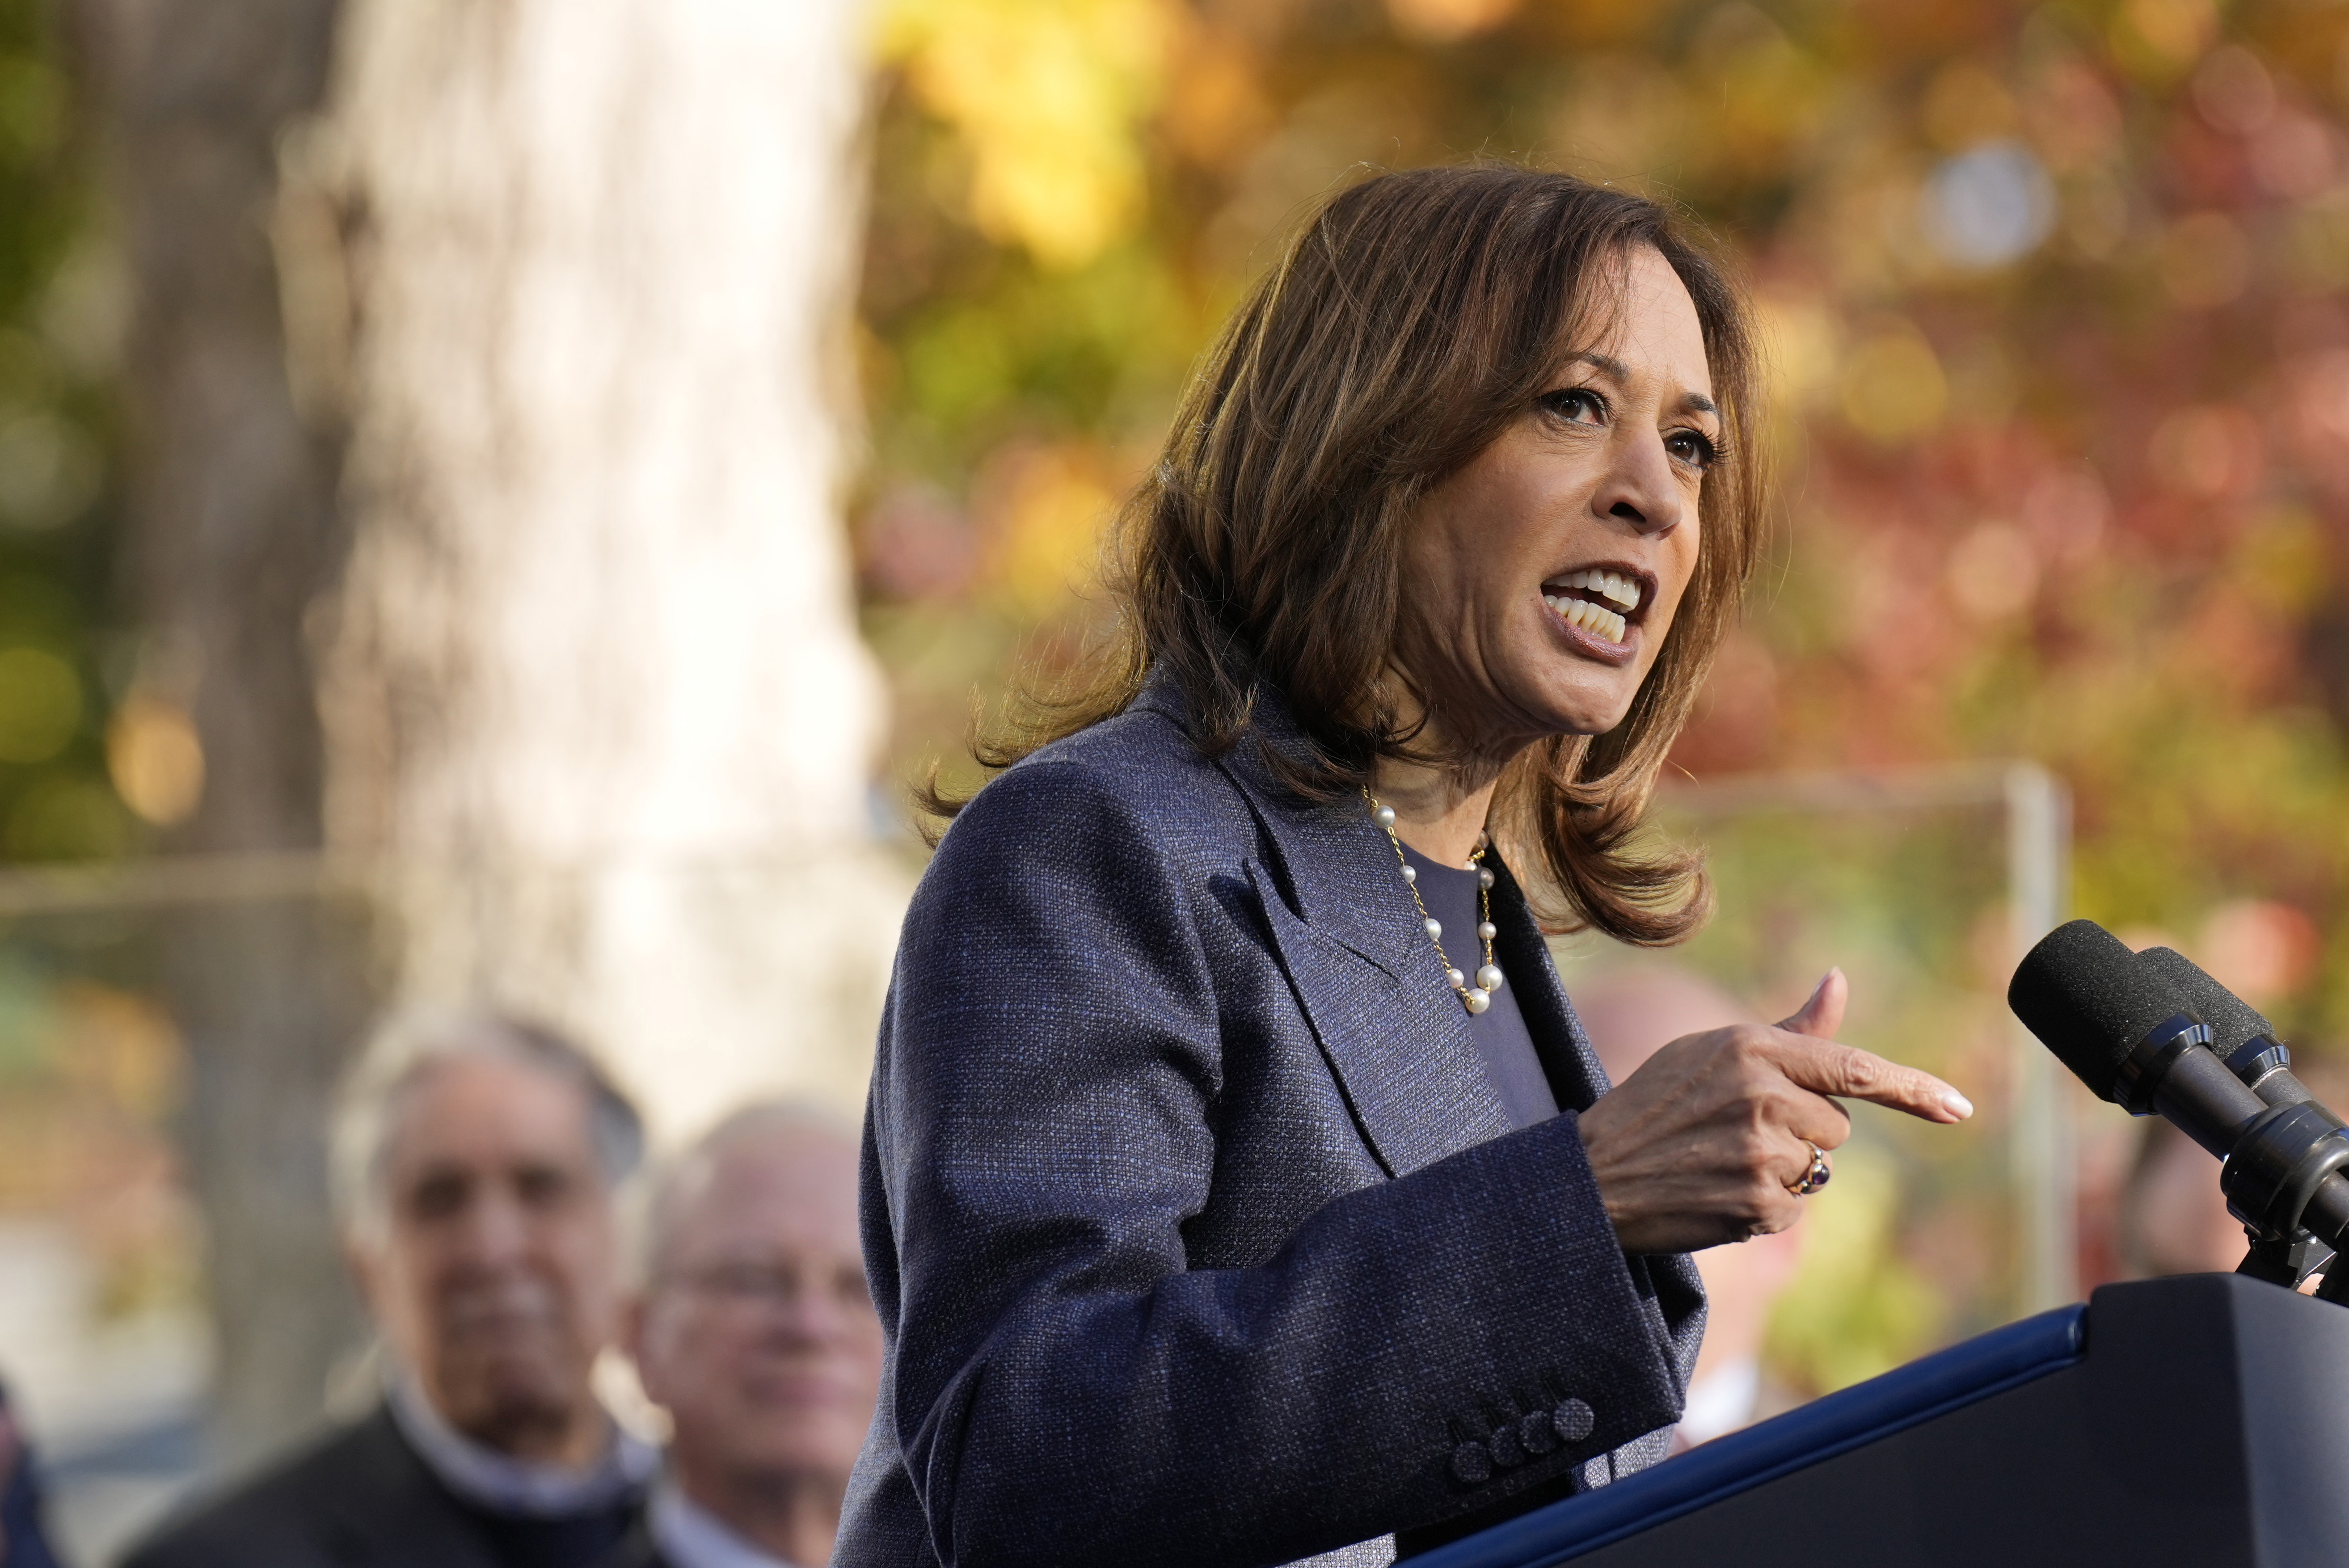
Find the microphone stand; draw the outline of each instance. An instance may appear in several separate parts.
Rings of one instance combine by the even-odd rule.
[[[2341,1119],[2318,1103],[2290,1070],[2292,1054],[2282,1041],[2255,1036],[2229,1054],[2224,1065],[2269,1108],[2244,1127],[2221,1169],[2220,1182],[2231,1212],[2243,1222],[2251,1245],[2236,1273],[2296,1290],[2320,1269],[2327,1270],[2315,1295],[2337,1305],[2349,1305],[2349,1269],[2328,1269],[2335,1250],[2301,1222],[2323,1180],[2349,1164],[2349,1136]]]

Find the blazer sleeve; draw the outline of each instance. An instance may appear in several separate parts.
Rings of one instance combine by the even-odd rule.
[[[1208,1200],[1221,1057],[1218,996],[1201,921],[1224,918],[1123,794],[1080,763],[1047,759],[1018,767],[983,790],[949,832],[906,918],[870,1109],[898,1287],[889,1414],[943,1564],[1278,1563],[1513,1496],[1679,1418],[1681,1380],[1667,1333],[1609,1226],[1570,1113],[1323,1205],[1261,1266],[1187,1269],[1182,1227]],[[1574,1397],[1592,1412],[1587,1434],[1481,1488],[1449,1463],[1455,1445]]]

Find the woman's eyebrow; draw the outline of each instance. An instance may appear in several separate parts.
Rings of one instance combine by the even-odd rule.
[[[1631,380],[1630,368],[1619,359],[1594,350],[1575,350],[1565,356],[1568,361],[1587,364],[1619,384]],[[1720,410],[1714,401],[1703,393],[1690,391],[1682,395],[1677,407],[1682,411],[1719,415]]]

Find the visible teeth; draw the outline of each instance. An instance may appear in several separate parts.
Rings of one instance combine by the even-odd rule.
[[[1614,573],[1593,569],[1574,572],[1561,580],[1563,586],[1596,593],[1627,612],[1637,608],[1641,599],[1642,584],[1636,579],[1629,578]]]
[[[1570,624],[1610,642],[1620,644],[1627,634],[1627,624],[1623,616],[1604,607],[1584,600],[1545,595],[1545,603]],[[1581,586],[1569,581],[1568,586]]]

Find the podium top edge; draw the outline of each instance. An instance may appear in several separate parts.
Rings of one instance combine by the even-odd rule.
[[[2002,1326],[1693,1449],[1608,1486],[1569,1498],[1412,1559],[1413,1568],[1549,1568],[1667,1521],[1931,1418],[2074,1365],[2084,1356],[2087,1307],[2075,1303]]]

